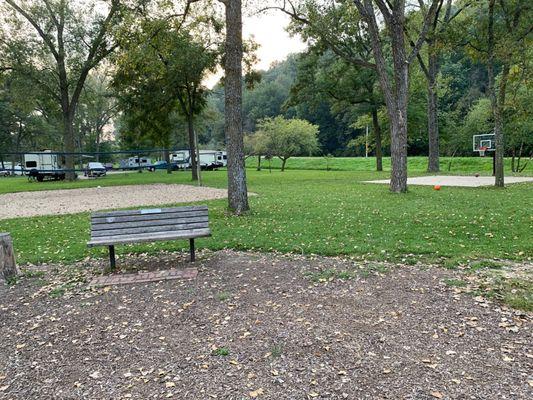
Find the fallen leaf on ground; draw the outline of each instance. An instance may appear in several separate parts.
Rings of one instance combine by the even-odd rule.
[[[249,392],[250,397],[255,398],[259,397],[259,396],[264,394],[264,392],[263,388],[259,388],[259,389]]]
[[[100,379],[102,376],[100,372],[98,371],[94,371],[96,372],[91,373],[89,376],[94,379]]]

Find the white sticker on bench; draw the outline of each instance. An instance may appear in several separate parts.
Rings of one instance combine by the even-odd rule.
[[[161,209],[141,209],[140,212],[142,214],[150,214],[161,213]]]
[[[108,223],[111,223],[115,221],[115,218],[113,217],[110,217],[106,218],[106,222]]]

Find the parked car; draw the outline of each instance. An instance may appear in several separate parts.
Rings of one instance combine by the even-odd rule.
[[[0,163],[0,176],[22,176],[24,175],[24,171],[22,166],[20,165],[16,165],[13,167],[11,162],[4,162],[3,169]]]
[[[98,177],[105,176],[106,174],[106,169],[104,165],[102,163],[98,162],[89,162],[85,170],[84,175],[88,177]]]
[[[157,161],[153,164],[149,166],[148,167],[147,169],[152,172],[156,170],[167,170],[168,163],[166,161],[162,160],[161,161]],[[178,164],[175,162],[171,162],[170,165],[171,166],[171,170],[175,171],[178,170]]]
[[[17,165],[12,169],[14,170],[8,169],[12,174],[16,176],[23,176],[24,174],[24,170],[22,166],[21,165]]]

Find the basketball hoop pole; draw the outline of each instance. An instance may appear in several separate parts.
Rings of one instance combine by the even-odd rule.
[[[490,152],[492,153],[493,167],[492,177],[493,176],[497,175],[496,174],[496,162],[495,151]]]

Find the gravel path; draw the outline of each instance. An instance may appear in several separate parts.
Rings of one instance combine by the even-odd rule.
[[[445,285],[443,280],[459,273],[433,267],[360,264],[341,259],[251,254],[226,251],[215,253],[204,253],[196,264],[200,274],[195,281],[170,281],[87,290],[85,282],[105,261],[87,261],[71,267],[47,266],[45,275],[26,278],[12,288],[0,287],[0,398],[16,399],[316,399],[529,399],[533,396],[531,314],[516,312],[459,292]],[[139,269],[185,265],[185,255],[163,253],[157,258],[143,256],[123,258],[120,264]],[[334,268],[362,273],[359,278],[348,280],[336,279],[313,283],[308,274]]]
[[[428,185],[432,186],[436,185],[458,187],[471,187],[494,186],[494,177],[484,176],[422,176],[418,177],[408,178],[407,185]],[[533,182],[533,177],[519,177],[505,176],[505,184]],[[389,184],[390,180],[388,179],[383,180],[365,181],[367,183],[374,183]]]
[[[68,214],[98,210],[139,206],[160,205],[226,198],[228,192],[223,189],[174,184],[152,184],[150,185],[138,185],[86,188],[80,189],[58,190],[35,191],[4,194],[0,195],[0,219],[46,215]]]

